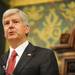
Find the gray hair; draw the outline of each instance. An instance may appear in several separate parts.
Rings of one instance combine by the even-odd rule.
[[[3,13],[3,17],[2,22],[4,25],[4,18],[8,16],[9,15],[13,14],[18,13],[25,24],[25,25],[29,25],[28,17],[24,12],[17,8],[12,8],[7,10]]]

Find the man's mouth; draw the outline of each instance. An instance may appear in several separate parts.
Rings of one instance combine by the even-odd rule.
[[[13,35],[15,33],[13,32],[9,32],[9,35]]]

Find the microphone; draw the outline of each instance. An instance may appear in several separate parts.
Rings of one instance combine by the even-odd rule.
[[[6,68],[4,64],[2,67],[5,72],[6,72]]]
[[[6,73],[7,71],[5,65],[2,66],[2,67],[5,73],[5,74],[1,74],[1,75],[5,75]],[[13,73],[11,74],[8,73],[8,75],[15,75]]]
[[[5,75],[5,69],[3,65],[3,68],[0,64],[0,75]]]

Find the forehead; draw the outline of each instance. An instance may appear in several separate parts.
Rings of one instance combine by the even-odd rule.
[[[21,18],[19,14],[17,13],[11,13],[13,14],[9,14],[3,17],[5,18],[2,19],[6,20],[11,19],[20,19]]]

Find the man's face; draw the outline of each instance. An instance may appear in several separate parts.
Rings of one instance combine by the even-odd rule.
[[[7,16],[6,16],[3,21],[4,22],[3,26],[4,28],[5,38],[9,40],[18,39],[20,40],[27,37],[26,36],[25,34],[29,32],[29,27],[26,25],[24,25],[25,23],[24,24],[20,16],[18,15],[20,14],[12,14]]]

